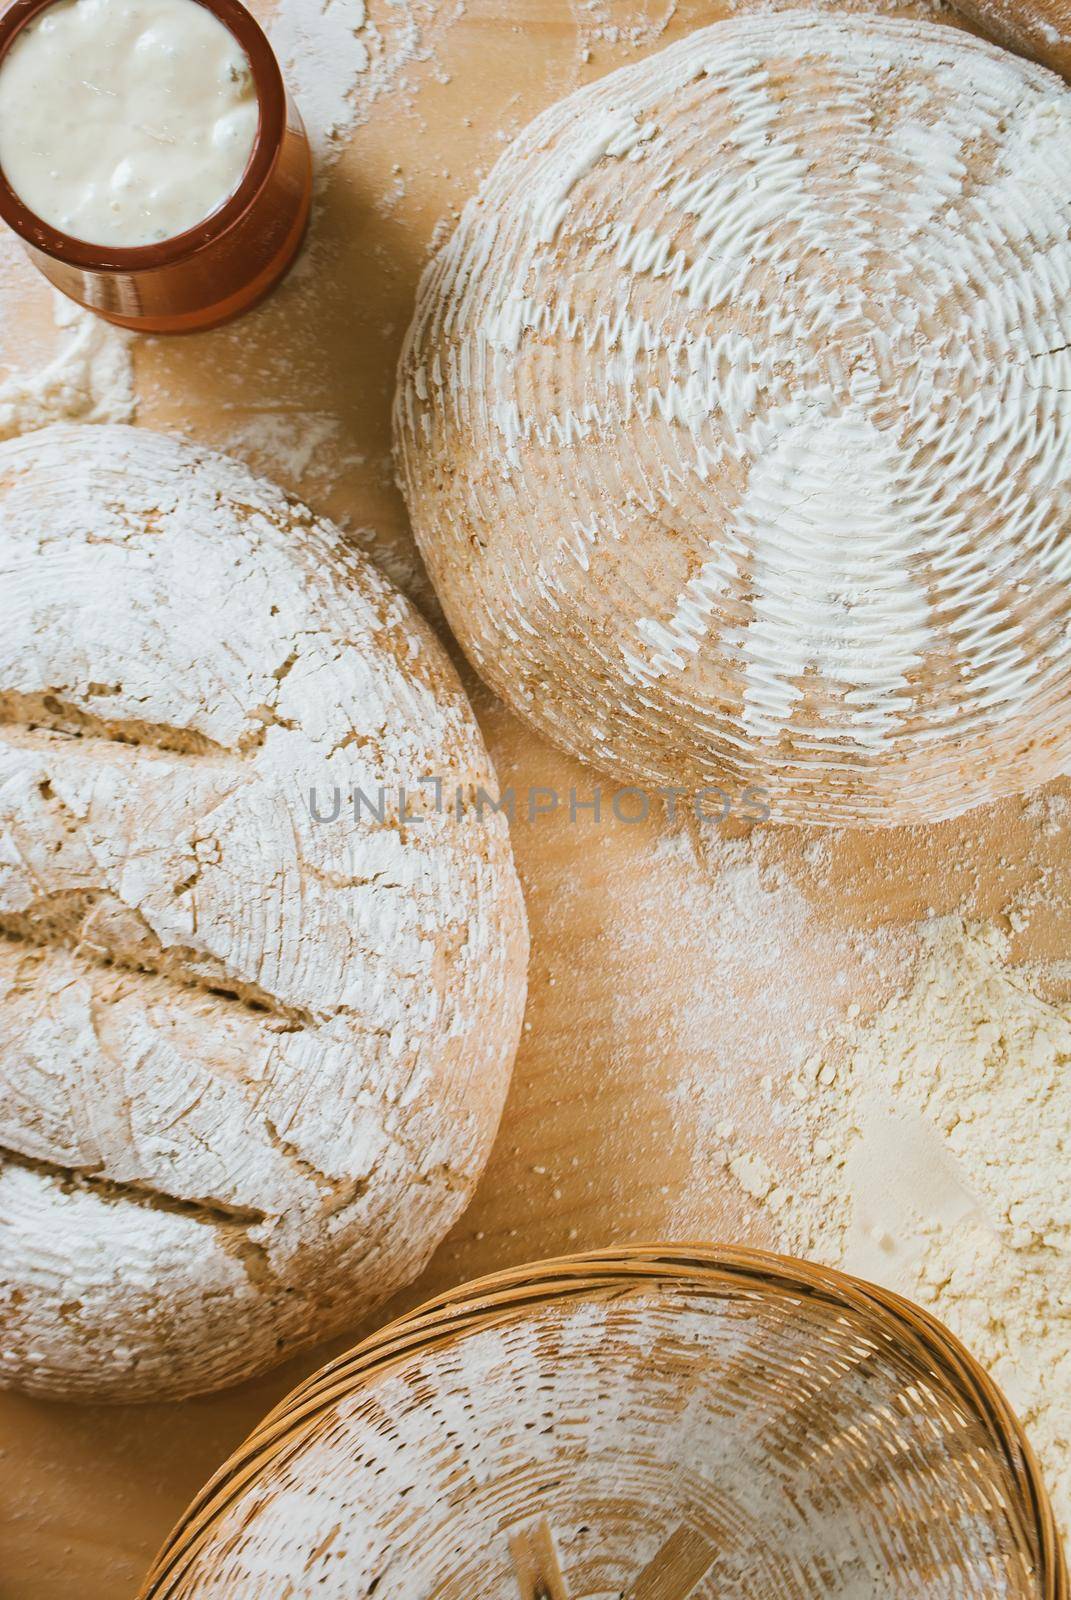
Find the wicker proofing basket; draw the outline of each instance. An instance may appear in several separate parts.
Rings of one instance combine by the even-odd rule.
[[[263,1422],[196,1500],[167,1543],[141,1594],[156,1600],[211,1596],[220,1600],[519,1600],[811,1600],[812,1596],[926,1600],[1067,1599],[1067,1572],[1035,1461],[1006,1402],[981,1369],[937,1322],[896,1296],[815,1266],[742,1250],[663,1246],[622,1250],[525,1267],[460,1289],[395,1323],[309,1379]]]

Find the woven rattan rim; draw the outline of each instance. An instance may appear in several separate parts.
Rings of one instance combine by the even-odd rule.
[[[169,1537],[140,1591],[139,1600],[168,1600],[233,1502],[261,1472],[295,1452],[330,1407],[417,1352],[438,1350],[475,1332],[515,1320],[552,1303],[581,1299],[606,1300],[656,1287],[683,1288],[717,1297],[763,1297],[787,1303],[818,1303],[865,1320],[876,1337],[912,1359],[982,1426],[1006,1480],[1007,1502],[1036,1578],[1038,1600],[1070,1600],[1066,1561],[1035,1456],[1010,1406],[991,1378],[940,1322],[896,1294],[811,1263],[747,1249],[696,1244],[655,1244],[620,1248],[543,1262],[499,1273],[447,1292],[385,1327],[305,1380],[262,1421],[195,1499]]]

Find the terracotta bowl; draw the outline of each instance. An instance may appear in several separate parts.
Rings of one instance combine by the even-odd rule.
[[[152,245],[127,248],[97,245],[65,235],[43,221],[22,202],[0,171],[0,218],[20,236],[32,260],[52,284],[71,299],[116,324],[142,332],[176,333],[202,330],[233,319],[263,299],[288,271],[302,242],[310,213],[312,186],[311,156],[301,117],[287,93],[276,57],[263,30],[239,0],[198,0],[231,31],[249,59],[258,96],[260,120],[249,162],[239,187],[222,206],[190,231]],[[56,0],[16,0],[0,16],[0,61],[25,26]]]

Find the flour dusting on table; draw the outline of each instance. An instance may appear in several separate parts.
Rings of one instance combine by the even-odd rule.
[[[0,439],[7,439],[62,421],[119,423],[133,420],[135,405],[130,335],[108,324],[56,293],[54,297],[54,321],[63,338],[55,356],[43,366],[27,373],[13,372],[0,383]]]
[[[782,1172],[751,1146],[749,1131],[723,1127],[720,1148],[707,1151],[771,1216],[780,1247],[883,1283],[927,1307],[955,1332],[1005,1389],[1038,1451],[1059,1519],[1071,1528],[1071,1208],[1066,1179],[1071,1148],[1071,1006],[1043,999],[1029,972],[1007,964],[1007,939],[998,930],[948,917],[927,925],[913,982],[866,1022],[848,1020],[806,1059],[790,1088],[798,1107],[799,1166]]]
[[[429,58],[437,36],[458,14],[454,7],[433,5],[430,0],[388,0],[388,4],[366,4],[364,0],[280,0],[269,32],[288,84],[300,108],[316,157],[326,166],[339,158],[347,137],[366,121],[371,107],[379,96],[404,82],[406,67]]]
[[[280,58],[288,84],[299,106],[314,150],[321,160],[339,152],[341,139],[356,126],[358,115],[358,91],[361,78],[369,66],[369,51],[364,35],[367,18],[364,0],[282,0],[270,31],[272,42]]]

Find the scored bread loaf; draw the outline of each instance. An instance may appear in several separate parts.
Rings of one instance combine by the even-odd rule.
[[[250,1376],[299,1346],[347,1326],[416,1274],[466,1203],[489,1152],[508,1084],[524,1004],[527,933],[504,820],[488,810],[477,825],[453,789],[494,788],[494,776],[468,702],[442,648],[411,606],[325,523],[233,460],[130,427],[60,426],[0,446],[0,1382],[46,1396],[123,1400],[189,1395]],[[358,787],[371,802],[356,821],[348,796]]]
[[[694,790],[764,788],[774,818],[807,823],[893,824],[938,818],[1053,777],[1071,753],[1071,93],[1054,75],[956,29],[902,18],[792,12],[727,20],[584,89],[541,116],[504,154],[425,277],[400,366],[395,425],[400,469],[417,536],[452,628],[487,682],[548,737],[622,779]]]

